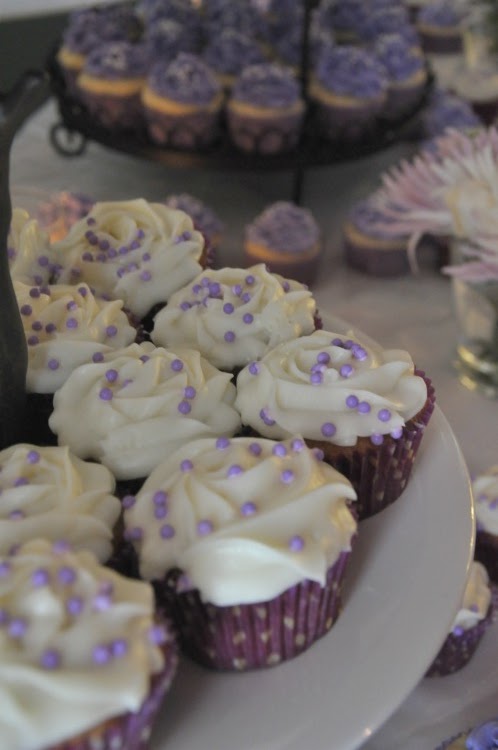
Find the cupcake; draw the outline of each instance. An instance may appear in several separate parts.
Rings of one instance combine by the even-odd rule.
[[[149,584],[128,579],[101,565],[89,551],[72,552],[66,543],[35,540],[22,545],[15,553],[1,558],[0,610],[4,627],[0,647],[2,667],[1,696],[4,709],[0,716],[0,733],[4,747],[10,750],[84,750],[121,748],[131,750],[141,747],[150,734],[154,717],[174,676],[177,665],[177,650],[169,626],[155,618],[153,590]]]
[[[463,48],[463,42],[462,13],[456,8],[454,3],[447,0],[435,0],[419,10],[416,25],[424,51],[433,54],[451,54],[460,53]]]
[[[58,437],[59,444],[66,445],[80,458],[96,460],[108,467],[118,480],[134,480],[133,484],[118,486],[119,496],[138,486],[164,457],[181,445],[199,437],[230,437],[240,430],[240,417],[234,407],[235,387],[229,375],[216,369],[196,351],[185,349],[165,350],[144,342],[113,352],[99,353],[92,362],[76,369],[54,396],[54,409],[49,421],[50,427]]]
[[[102,564],[109,561],[114,551],[114,530],[120,515],[121,505],[118,498],[114,496],[115,480],[109,470],[97,464],[83,461],[73,455],[67,447],[41,447],[29,444],[17,444],[0,451],[0,487],[2,498],[0,509],[0,555],[5,557],[12,548],[36,538],[43,538],[54,542],[63,539],[70,543],[75,551],[90,550]]]
[[[477,725],[474,729],[459,733],[457,736],[442,743],[436,750],[492,750],[498,746],[498,719],[493,719]]]
[[[199,350],[214,366],[231,372],[261,357],[279,343],[313,331],[315,327],[316,304],[310,292],[300,283],[268,272],[262,263],[247,269],[237,268],[224,268],[216,271],[208,270],[199,275],[192,283],[180,290],[171,297],[168,306],[156,315],[151,337],[155,344],[166,348],[182,346]]]
[[[169,195],[165,202],[167,206],[174,209],[183,211],[190,216],[196,229],[202,234],[211,250],[215,252],[221,241],[224,230],[224,225],[212,208],[208,206],[199,199],[187,193]]]
[[[127,201],[97,202],[86,217],[74,224],[65,238],[52,246],[56,263],[60,266],[57,276],[58,283],[86,282],[98,295],[123,300],[126,307],[138,320],[143,320],[152,309],[166,303],[172,292],[186,284],[202,270],[206,261],[203,237],[194,227],[191,219],[186,213],[140,199]]]
[[[387,101],[385,107],[384,116],[389,119],[397,119],[407,115],[421,101],[422,95],[428,79],[426,65],[420,49],[408,46],[402,36],[397,34],[388,34],[378,37],[373,46],[373,50],[377,58],[384,66],[388,75]]]
[[[53,394],[66,380],[69,375],[76,367],[89,361],[96,352],[102,352],[125,346],[136,340],[137,331],[123,311],[123,304],[121,300],[108,301],[97,299],[86,284],[72,285],[54,285],[45,287],[31,286],[14,281],[14,288],[28,347],[28,362],[26,385],[31,416],[32,442],[51,444],[53,436],[47,428],[47,420],[52,408]]]
[[[274,63],[263,63],[245,68],[235,82],[226,106],[227,123],[230,136],[234,144],[243,151],[253,153],[274,154],[291,150],[298,146],[305,109],[305,105],[300,93],[298,82],[287,68]]]
[[[311,285],[315,279],[321,255],[322,247],[320,230],[311,212],[290,202],[280,201],[269,206],[245,228],[244,241],[244,251],[247,265],[251,266],[259,262],[264,262],[270,272],[278,273],[282,276],[295,279],[307,285]]]
[[[230,89],[238,75],[249,65],[259,64],[265,62],[265,57],[258,42],[244,33],[231,28],[222,29],[220,33],[210,38],[202,54],[204,60],[213,71],[224,88]]]
[[[421,137],[428,140],[441,136],[448,127],[459,129],[475,128],[482,125],[480,118],[476,115],[471,105],[464,99],[454,94],[436,89],[425,108],[421,114]]]
[[[149,60],[148,48],[145,44],[117,41],[100,45],[91,51],[77,80],[79,95],[95,122],[107,128],[119,130],[128,129],[136,129],[142,122],[141,92],[145,82]]]
[[[99,32],[99,11],[95,8],[90,8],[70,13],[68,24],[63,32],[61,45],[56,55],[57,62],[60,68],[67,89],[70,94],[77,95],[78,91],[76,84],[77,78],[82,70],[89,52],[101,43],[101,36]]]
[[[358,496],[356,510],[360,520],[379,512],[398,498],[408,482],[419,445],[434,406],[434,393],[429,381],[416,371],[409,353],[401,350],[385,350],[373,344],[366,344],[357,337],[348,338],[321,330],[308,335],[293,339],[276,346],[258,362],[252,362],[238,374],[236,406],[241,415],[242,424],[250,428],[254,434],[273,439],[286,439],[294,433],[301,433],[308,445],[320,449],[327,461],[350,480]]]
[[[378,116],[385,110],[389,84],[386,69],[369,50],[347,45],[324,48],[313,70],[310,88],[310,96],[315,106],[316,125],[321,135],[326,138],[336,140],[356,141],[374,131]]]
[[[28,212],[21,208],[13,208],[12,217],[7,242],[7,253],[11,278],[22,283],[32,285],[42,285],[48,283],[53,271],[53,265],[49,237],[35,218],[31,218]]]
[[[356,522],[348,504],[356,497],[348,481],[323,462],[297,436],[283,442],[250,438],[196,440],[167,456],[148,479],[125,515],[127,536],[135,541],[141,577],[154,582],[159,603],[164,603],[176,625],[182,647],[191,658],[210,668],[237,671],[273,666],[304,651],[329,630],[339,615],[342,581],[356,531]]]
[[[472,484],[476,522],[476,535],[475,558],[485,566],[493,582],[498,583],[498,466],[497,464],[475,478]]]
[[[362,31],[371,10],[368,3],[363,0],[322,0],[318,7],[319,12],[322,24],[329,28],[333,29],[335,36],[339,44],[350,44],[359,42],[362,36]]]
[[[219,135],[219,122],[223,98],[222,89],[213,72],[203,60],[195,54],[181,53],[171,62],[156,62],[150,70],[142,94],[142,103],[150,139],[159,145],[190,149],[204,148],[212,144]]]
[[[168,18],[159,18],[153,23],[146,26],[144,30],[143,41],[149,48],[150,59],[155,62],[160,60],[166,62],[171,62],[182,52],[194,52],[194,44],[187,28],[178,22]]]
[[[189,50],[193,52],[199,51],[202,44],[202,30],[201,17],[198,9],[191,2],[183,0],[140,0],[136,6],[136,13],[141,19],[146,33],[150,30],[159,25],[164,21],[172,21],[181,25],[189,39]]]
[[[471,565],[462,602],[461,608],[457,614],[451,630],[436,657],[426,673],[426,677],[443,676],[455,672],[462,668],[469,662],[492,619],[492,601],[488,575],[486,569],[478,562],[474,561]]]

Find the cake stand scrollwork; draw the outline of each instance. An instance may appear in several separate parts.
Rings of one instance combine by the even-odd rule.
[[[61,155],[67,157],[77,157],[83,155],[87,146],[87,139],[84,134],[78,131],[69,129],[61,122],[53,124],[49,133],[50,141],[55,150]]]

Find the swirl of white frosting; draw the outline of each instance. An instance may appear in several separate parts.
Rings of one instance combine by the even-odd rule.
[[[191,586],[199,590],[203,599],[220,606],[268,601],[303,579],[310,579],[324,585],[328,568],[334,564],[342,551],[349,550],[356,523],[347,505],[347,499],[353,500],[357,497],[348,480],[318,458],[298,435],[281,443],[260,438],[202,439],[188,444],[164,459],[146,481],[133,504],[125,512],[127,535],[137,546],[142,576],[147,579],[160,579],[171,569],[180,568]]]
[[[356,445],[358,437],[369,437],[373,442],[381,443],[385,434],[400,437],[403,425],[423,407],[427,397],[427,388],[424,379],[414,374],[414,366],[408,352],[400,350],[385,350],[326,331],[317,331],[309,335],[283,343],[271,351],[259,362],[253,362],[239,373],[237,380],[237,393],[236,406],[241,413],[242,423],[250,426],[266,437],[280,439],[300,432],[306,439],[323,440],[342,446]]]
[[[164,659],[157,642],[161,638],[154,626],[154,597],[149,584],[128,579],[101,565],[90,552],[69,552],[63,543],[51,543],[45,540],[34,540],[25,544],[13,555],[0,559],[0,611],[2,619],[0,630],[0,732],[3,748],[10,750],[40,750],[70,739],[112,717],[139,709],[149,691],[151,676],[162,669]]]
[[[12,212],[12,218],[7,242],[10,273],[13,280],[18,280],[28,284],[42,285],[48,283],[53,267],[52,256],[48,234],[42,228],[36,219],[31,218],[28,212],[20,208],[14,208]]]
[[[474,499],[474,503],[477,525],[478,529],[494,535],[498,535],[498,464],[497,464],[484,473],[475,478],[472,484]]]
[[[150,203],[142,199],[125,201],[96,203],[87,216],[74,224],[64,239],[52,245],[55,260],[61,267],[59,281],[69,283],[85,281],[96,293],[124,300],[126,307],[141,319],[156,304],[166,302],[172,293],[186,284],[201,271],[200,259],[205,245],[202,234],[195,230],[192,220],[185,212],[157,203]]]
[[[76,549],[86,549],[92,551],[102,563],[110,558],[112,551],[113,528],[120,514],[121,506],[119,500],[113,494],[115,483],[114,477],[106,467],[93,463],[85,462],[70,453],[68,447],[39,447],[27,444],[17,444],[0,452],[0,554],[5,555],[14,546],[35,538],[43,538],[53,540],[65,539]]]
[[[452,631],[457,633],[462,630],[467,630],[473,627],[480,621],[484,619],[488,611],[491,599],[491,592],[489,584],[489,577],[487,572],[483,565],[477,561],[473,561],[471,565],[462,603],[459,611],[456,616],[453,626]]]
[[[13,282],[28,347],[27,389],[31,393],[52,393],[63,384],[71,372],[78,366],[89,361],[95,352],[124,347],[136,339],[136,329],[130,325],[127,315],[123,311],[123,302],[119,300],[107,301],[95,298],[86,284],[72,285],[52,285],[48,287],[31,287],[20,282]]]
[[[240,427],[240,417],[234,407],[235,389],[229,375],[216,369],[196,351],[184,349],[168,351],[145,342],[103,355],[102,361],[84,365],[73,372],[65,384],[54,396],[54,409],[49,419],[50,429],[58,435],[59,444],[66,444],[80,458],[93,458],[107,466],[119,480],[146,477],[164,457],[181,445],[198,437],[233,435]]]
[[[250,268],[224,268],[215,271],[207,269],[190,284],[171,296],[168,306],[156,315],[151,337],[155,343],[165,347],[182,345],[196,348],[218,368],[228,370],[245,365],[252,360],[261,358],[265,353],[281,342],[313,331],[316,304],[309,290],[302,284],[268,272],[264,264],[259,264]]]

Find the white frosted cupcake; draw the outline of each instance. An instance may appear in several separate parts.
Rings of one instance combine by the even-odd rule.
[[[247,268],[224,268],[214,271],[208,269],[194,279],[192,283],[172,295],[168,304],[155,318],[151,338],[158,345],[166,347],[183,345],[197,349],[217,367],[223,370],[232,371],[244,366],[254,359],[258,359],[280,342],[311,332],[315,329],[316,304],[310,292],[303,284],[268,272],[263,263]]]
[[[215,669],[242,670],[275,665],[304,651],[329,630],[339,615],[341,586],[357,525],[348,505],[356,498],[350,483],[308,449],[299,435],[282,442],[251,438],[195,440],[162,460],[125,512],[126,534],[136,547],[141,576],[155,582],[158,601],[168,607],[177,626],[184,650],[197,661]]]
[[[36,219],[31,218],[28,212],[20,208],[14,208],[7,241],[7,251],[10,273],[13,280],[17,280],[30,285],[40,285],[47,284],[53,271],[53,267],[49,237]]]
[[[433,390],[428,381],[416,371],[409,353],[401,350],[387,350],[362,342],[358,337],[348,338],[322,330],[280,344],[258,362],[254,361],[242,370],[237,377],[237,393],[236,406],[240,412],[243,425],[249,426],[256,433],[268,438],[285,439],[296,433],[302,434],[308,445],[320,448],[327,461],[349,478],[358,494],[357,512],[360,519],[378,512],[399,497],[409,478],[416,453],[434,404]]]
[[[196,351],[187,349],[167,350],[146,343],[132,345],[122,350],[97,355],[92,362],[76,369],[54,396],[54,408],[49,423],[60,444],[68,445],[79,458],[90,458],[105,464],[118,480],[143,480],[164,457],[181,445],[199,437],[232,435],[240,429],[240,417],[234,407],[235,389],[229,374],[220,372]]]
[[[476,518],[476,537],[475,556],[486,568],[492,580],[498,584],[498,464],[491,467],[485,472],[475,478],[472,485]]]
[[[0,559],[0,613],[2,625],[0,699],[3,709],[0,713],[0,733],[4,749],[15,750],[84,750],[122,748],[126,750],[139,750],[150,733],[154,716],[175,673],[177,662],[176,648],[169,631],[155,620],[153,589],[147,584],[125,578],[102,566],[90,552],[71,552],[66,543],[35,540],[20,547],[15,553]]]

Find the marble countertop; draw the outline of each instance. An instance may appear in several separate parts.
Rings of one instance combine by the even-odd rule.
[[[323,231],[325,250],[318,282],[313,289],[320,310],[337,314],[387,347],[408,349],[419,367],[427,371],[435,385],[438,404],[446,416],[459,442],[470,471],[480,473],[498,461],[498,403],[465,389],[458,381],[453,367],[456,327],[452,306],[450,281],[436,270],[425,269],[417,276],[407,276],[395,279],[374,279],[347,268],[342,257],[340,241],[341,222],[347,210],[355,201],[368,195],[377,184],[379,173],[388,166],[413,153],[414,144],[399,144],[381,153],[352,162],[311,169],[305,175],[303,201],[313,212]],[[244,225],[275,200],[290,199],[292,179],[288,172],[257,173],[209,170],[176,170],[110,151],[91,142],[84,156],[70,159],[58,155],[49,144],[48,129],[58,119],[53,103],[48,103],[30,120],[16,138],[11,155],[11,187],[31,186],[48,191],[75,190],[101,200],[114,200],[137,197],[160,201],[169,193],[190,192],[210,205],[225,223],[225,231],[218,257],[218,265],[240,265],[242,261],[242,232]],[[496,623],[488,632],[471,662],[462,672],[448,677],[422,681],[382,728],[363,746],[364,750],[430,750],[445,738],[477,722],[498,714],[498,627]]]

